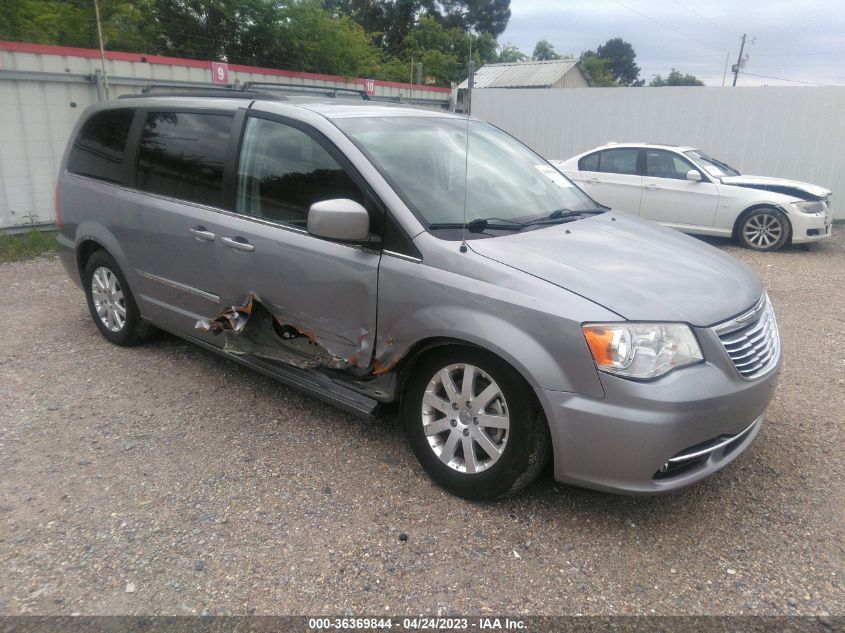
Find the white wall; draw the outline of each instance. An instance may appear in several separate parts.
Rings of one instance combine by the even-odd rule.
[[[565,159],[607,142],[650,142],[695,146],[737,168],[742,173],[789,178],[821,185],[833,191],[832,201],[837,218],[845,218],[845,87],[666,87],[662,88],[595,88],[572,90],[489,89],[473,91],[472,115],[488,121],[509,132],[549,159]]]

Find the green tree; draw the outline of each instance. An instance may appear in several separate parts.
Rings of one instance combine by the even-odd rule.
[[[618,85],[614,79],[609,69],[609,60],[598,57],[595,53],[587,52],[581,56],[580,60],[581,68],[589,78],[591,85],[599,87],[614,87]]]
[[[346,16],[334,16],[312,1],[293,0],[285,4],[271,0],[156,0],[157,20],[160,25],[159,50],[168,54],[192,58],[225,60],[235,63],[279,67],[295,70],[352,76],[369,75],[378,68],[379,54],[362,27]]]
[[[695,76],[690,74],[683,74],[673,67],[665,79],[660,75],[655,75],[648,85],[651,87],[676,86],[704,86],[705,84]]]
[[[470,47],[477,66],[497,61],[497,44],[492,35],[485,33],[477,34],[469,34],[456,28],[445,28],[435,17],[426,15],[422,17],[403,42],[402,52],[398,57],[404,65],[405,71],[401,81],[407,81],[410,76],[410,63],[412,59],[422,62],[425,76],[434,76],[439,85],[447,85],[451,82],[459,82],[465,78],[467,62],[470,56]],[[399,67],[389,62],[382,67],[382,73],[386,70],[394,71]]]
[[[408,81],[412,59],[423,61],[425,75],[433,75],[441,86],[464,78],[470,53],[478,66],[498,60],[496,35],[504,29],[510,14],[510,0],[99,0],[106,48],[201,59],[351,76],[370,76]],[[5,0],[0,17],[0,39],[97,48],[98,41],[92,0]]]
[[[560,55],[556,53],[553,45],[549,41],[544,39],[537,42],[535,46],[532,58],[535,61],[543,61],[560,59]]]
[[[3,9],[0,13],[0,39],[91,48],[98,47],[98,41],[93,4],[90,0],[5,0]],[[149,45],[155,41],[155,25],[152,16],[154,12],[153,0],[101,0],[100,5],[104,39],[108,48],[115,50],[149,50]]]
[[[504,31],[510,16],[510,0],[321,0],[323,7],[335,15],[347,15],[360,24],[389,55],[401,55],[404,40],[414,29],[423,17],[431,17],[446,29],[456,29],[462,32],[488,33],[494,38]]]
[[[617,37],[608,40],[605,44],[598,47],[595,53],[588,51],[585,55],[593,54],[600,58],[608,60],[608,71],[616,83],[623,86],[641,86],[644,82],[638,80],[640,69],[635,62],[636,54],[631,44]]]
[[[496,62],[501,63],[513,63],[526,61],[530,58],[514,45],[508,43],[497,50]]]
[[[464,31],[472,30],[478,33],[487,33],[495,37],[503,33],[511,16],[510,5],[510,0],[421,0],[421,6],[425,8],[428,13],[436,18],[447,28],[454,28]]]

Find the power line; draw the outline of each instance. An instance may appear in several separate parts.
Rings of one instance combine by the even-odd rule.
[[[667,24],[634,8],[623,3],[619,0],[612,0],[617,4],[628,10],[665,28],[688,40],[691,40],[709,48],[722,51],[722,49],[718,48],[682,32]]]
[[[798,80],[784,78],[750,73],[743,71],[741,75],[745,76],[783,81],[808,85],[821,86],[831,86],[836,84],[828,84]]]
[[[675,4],[681,7],[696,16],[700,19],[711,24],[712,25],[735,37],[739,37],[739,34],[734,32],[730,30],[710,19],[700,14],[691,8],[685,5],[678,0],[672,0]]]

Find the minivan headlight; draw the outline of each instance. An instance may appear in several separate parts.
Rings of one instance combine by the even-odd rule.
[[[702,361],[703,357],[700,347],[690,327],[684,324],[670,323],[625,323],[588,324],[581,327],[598,370],[631,378],[646,379],[658,377],[678,367]]]

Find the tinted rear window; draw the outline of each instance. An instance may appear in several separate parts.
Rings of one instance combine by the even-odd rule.
[[[595,153],[584,157],[579,160],[579,170],[584,171],[590,171],[595,172],[599,171],[599,161],[600,153]]]
[[[70,172],[114,183],[122,183],[125,148],[135,109],[115,109],[100,112],[92,116],[82,127],[74,142],[69,156],[67,168]]]
[[[232,117],[227,115],[179,112],[150,112],[147,117],[140,142],[137,172],[137,187],[149,192],[217,207],[224,207],[222,192],[224,163]]]
[[[619,148],[601,152],[599,167],[600,172],[635,175],[637,174],[637,160],[639,149],[625,149]]]

